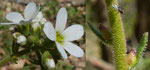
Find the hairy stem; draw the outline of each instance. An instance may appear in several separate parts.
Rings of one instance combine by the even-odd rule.
[[[138,47],[137,48],[137,57],[135,58],[137,58],[135,63],[131,65],[131,68],[133,68],[139,63],[141,58],[142,58],[144,49],[145,49],[148,41],[148,32],[146,32],[145,34],[144,32],[143,38],[142,36],[141,42],[140,42]]]
[[[124,33],[123,24],[121,18],[120,13],[117,9],[112,6],[114,5],[118,5],[118,4],[116,0],[106,0],[106,3],[109,17],[110,25],[111,26],[112,38],[113,46],[114,56],[116,68],[116,70],[128,70],[128,67],[126,57],[126,46]]]

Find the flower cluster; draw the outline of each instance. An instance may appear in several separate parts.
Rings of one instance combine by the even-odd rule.
[[[50,40],[49,43],[54,42],[56,47],[57,47],[57,49],[64,59],[67,59],[68,57],[66,51],[72,55],[73,56],[78,57],[82,57],[84,54],[83,50],[78,46],[71,42],[79,39],[84,35],[84,31],[83,26],[79,25],[80,24],[73,25],[67,28],[66,29],[67,19],[67,12],[66,8],[61,8],[58,12],[56,19],[56,22],[55,29],[49,20],[48,22],[43,16],[42,12],[40,10],[40,5],[36,6],[37,5],[33,2],[30,2],[25,8],[24,13],[24,17],[18,12],[10,12],[6,17],[7,20],[11,21],[11,23],[0,23],[2,25],[17,25],[10,28],[11,31],[18,27],[19,28],[21,28],[17,30],[19,31],[14,32],[13,36],[15,39],[17,44],[24,45],[29,44],[27,43],[31,40],[34,40],[31,42],[35,43],[35,41],[39,41],[36,43],[43,43],[43,39],[46,39],[45,38],[45,36],[42,37],[43,38],[41,41],[41,37],[41,36],[38,35],[42,35],[46,35],[46,37]],[[54,63],[53,59],[48,59],[46,65],[51,67],[49,68],[51,68],[55,67],[55,63]],[[44,34],[38,32],[38,28],[42,29],[43,30],[39,32],[44,32]],[[29,29],[33,29],[33,32],[36,32],[32,34],[32,30]],[[43,25],[44,27],[41,26]],[[21,31],[22,29],[22,33]],[[40,39],[37,39],[38,38]]]

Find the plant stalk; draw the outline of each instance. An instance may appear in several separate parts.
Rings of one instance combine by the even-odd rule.
[[[127,60],[126,57],[127,57],[126,52],[126,45],[125,40],[126,42],[124,32],[123,25],[120,14],[119,10],[118,10],[112,6],[114,5],[118,5],[118,4],[117,0],[106,0],[106,2],[108,13],[110,25],[112,34],[112,38],[113,46],[114,55],[116,70],[128,70]]]
[[[5,63],[11,60],[12,59],[14,58],[12,57],[18,57],[28,53],[32,50],[42,49],[44,48],[38,47],[31,47],[20,51],[17,53],[12,54],[8,56],[2,60],[0,62],[0,67]]]

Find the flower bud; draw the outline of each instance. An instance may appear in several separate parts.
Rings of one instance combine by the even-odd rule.
[[[46,64],[49,69],[55,68],[55,63],[53,59],[47,59],[47,60]]]
[[[55,63],[53,59],[50,57],[52,57],[50,53],[47,51],[45,51],[42,56],[43,56],[44,61],[46,65],[49,69],[55,68]]]
[[[13,33],[13,36],[16,40],[17,38],[18,37],[22,34],[18,32],[14,32],[16,33]]]
[[[28,41],[31,42],[35,42],[36,40],[36,38],[35,37],[31,35],[31,36],[28,37]]]
[[[27,40],[26,41],[26,37],[23,35],[21,35],[17,37],[17,43],[23,45],[25,45]]]
[[[38,30],[36,29],[41,27],[40,23],[41,24],[45,24],[47,22],[45,18],[43,16],[42,12],[39,12],[35,19],[31,21],[33,22],[32,26],[34,30]]]
[[[12,26],[8,29],[11,31],[14,31],[16,27],[17,26]]]
[[[136,62],[136,51],[132,49],[131,50],[129,53],[127,57],[128,65],[130,66]]]

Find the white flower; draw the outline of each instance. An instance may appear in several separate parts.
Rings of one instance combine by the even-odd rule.
[[[42,12],[39,12],[35,19],[31,21],[33,22],[32,26],[35,31],[38,27],[40,27],[40,24],[38,23],[45,24],[47,22],[45,18],[43,16]]]
[[[72,41],[80,39],[83,35],[84,34],[84,30],[82,26],[80,25],[73,25],[69,27],[66,29],[65,30],[67,19],[67,12],[65,8],[61,8],[58,13],[57,15],[56,22],[55,30],[53,26],[50,22],[48,22],[44,25],[44,29],[43,29],[45,34],[50,40],[55,41],[57,48],[60,53],[64,59],[67,59],[68,57],[65,51],[65,50],[71,54],[73,56],[78,57],[82,57],[84,54],[83,50],[78,46],[70,42]]]
[[[49,69],[54,68],[55,68],[55,63],[53,59],[47,59],[47,60],[46,64]]]
[[[7,14],[6,19],[10,21],[12,21],[12,23],[0,23],[3,25],[16,24],[25,24],[30,22],[36,17],[39,12],[40,8],[40,4],[37,8],[36,5],[34,2],[30,2],[26,7],[24,11],[24,19],[23,16],[22,17],[21,13],[17,12],[9,12],[11,13]]]
[[[21,35],[17,37],[17,43],[23,45],[25,45],[27,40],[26,41],[26,37],[23,35]]]

